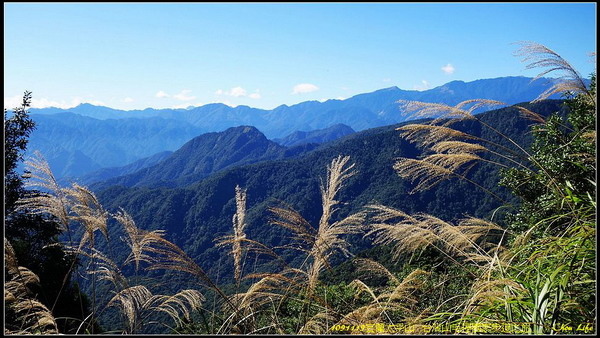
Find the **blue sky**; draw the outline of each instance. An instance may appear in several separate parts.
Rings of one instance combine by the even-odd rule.
[[[13,107],[19,103],[25,90],[33,91],[33,107],[55,106],[70,107],[85,102],[123,109],[134,109],[196,106],[216,102],[270,109],[282,104],[295,104],[303,101],[342,98],[393,86],[409,90],[421,90],[438,86],[453,80],[467,81],[505,76],[535,76],[538,72],[525,69],[525,65],[514,54],[517,41],[536,41],[556,51],[587,77],[595,68],[595,61],[588,54],[596,51],[596,3],[425,3],[132,3],[128,4],[110,3],[4,3],[4,107]]]

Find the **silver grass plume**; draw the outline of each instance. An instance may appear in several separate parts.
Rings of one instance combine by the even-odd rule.
[[[235,192],[236,210],[232,220],[234,234],[221,237],[217,239],[216,247],[231,245],[231,249],[230,253],[234,261],[234,278],[239,283],[242,273],[242,263],[243,253],[242,242],[246,242],[246,235],[244,231],[246,224],[245,217],[246,219],[246,190],[239,187],[239,185],[236,185]]]
[[[134,333],[142,328],[145,323],[155,311],[165,313],[178,325],[183,324],[182,317],[189,321],[191,311],[198,310],[201,306],[204,299],[201,293],[196,290],[183,290],[174,295],[169,296],[165,295],[153,295],[151,291],[145,286],[141,285],[136,285],[125,289],[115,294],[109,302],[107,306],[118,306],[121,310],[125,317],[127,322],[126,333]]]
[[[537,97],[533,102],[544,100],[554,94],[563,92],[582,93],[595,105],[595,99],[586,86],[582,77],[569,62],[562,58],[558,53],[539,43],[528,41],[517,42],[520,47],[515,53],[516,56],[522,57],[522,62],[527,62],[526,69],[545,68],[545,70],[538,74],[532,81],[537,80],[550,73],[556,72],[560,74],[560,81],[555,83],[549,88]]]
[[[412,253],[427,247],[433,247],[457,263],[462,264],[455,258],[459,258],[473,265],[480,266],[498,263],[497,256],[498,251],[503,249],[498,245],[493,245],[488,241],[493,238],[497,238],[503,234],[502,228],[491,222],[471,217],[461,220],[457,226],[430,215],[424,214],[409,215],[399,210],[379,205],[371,205],[367,207],[373,212],[373,222],[370,226],[371,230],[364,236],[374,236],[373,243],[378,244],[389,245],[393,246],[394,258],[398,259],[402,253]]]
[[[17,324],[9,325],[5,322],[4,334],[58,334],[57,324],[54,317],[49,309],[43,304],[36,300],[28,286],[39,284],[39,277],[34,273],[28,269],[18,264],[14,250],[12,246],[6,238],[4,238],[4,247],[5,251],[4,255],[6,267],[5,270],[4,301],[5,311],[10,310],[16,315]]]
[[[36,214],[49,214],[56,217],[62,230],[69,231],[69,224],[71,219],[69,212],[71,203],[68,198],[66,190],[60,187],[47,162],[39,151],[35,151],[32,157],[25,161],[24,187],[29,188],[42,189],[37,194],[29,194],[17,201],[18,206],[17,210],[26,210],[31,213]]]
[[[270,223],[278,225],[293,231],[294,237],[300,244],[299,248],[307,253],[312,260],[307,269],[309,297],[315,289],[320,272],[329,265],[329,258],[337,251],[349,257],[348,243],[343,239],[342,235],[359,233],[362,229],[362,223],[365,216],[361,213],[351,215],[339,221],[331,222],[331,217],[337,210],[337,206],[340,202],[335,199],[346,180],[355,175],[354,164],[347,166],[351,157],[341,155],[331,161],[327,168],[327,176],[324,182],[322,181],[320,187],[323,212],[316,229],[311,226],[299,213],[290,208],[269,208],[275,217]]]

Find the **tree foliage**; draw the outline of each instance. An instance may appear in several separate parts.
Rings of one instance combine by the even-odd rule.
[[[77,284],[71,282],[72,268],[75,263],[73,256],[65,252],[59,238],[61,230],[57,222],[51,217],[36,214],[26,209],[19,208],[17,201],[22,198],[39,194],[39,192],[26,189],[23,178],[17,171],[18,165],[23,159],[23,155],[27,147],[29,136],[35,128],[35,124],[31,119],[27,109],[30,105],[31,99],[31,92],[25,92],[22,105],[9,112],[5,109],[4,113],[5,143],[5,186],[4,190],[5,208],[4,228],[5,232],[5,242],[10,244],[14,253],[16,261],[38,277],[39,282],[28,286],[29,291],[34,295],[34,299],[47,309],[56,320],[58,330],[62,333],[72,333],[76,331],[80,323],[89,313],[87,299],[81,293]],[[15,327],[19,327],[19,323],[11,323]]]

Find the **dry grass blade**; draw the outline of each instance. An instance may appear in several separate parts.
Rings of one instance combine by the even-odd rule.
[[[456,154],[433,154],[421,159],[400,158],[394,165],[394,168],[401,177],[417,184],[412,192],[427,190],[441,182],[447,179],[454,177],[464,178],[465,173],[475,164],[474,162],[482,159],[475,154],[465,153]],[[457,171],[462,168],[462,172]]]
[[[56,217],[63,230],[68,231],[70,219],[69,214],[70,202],[67,197],[66,190],[60,187],[47,162],[39,151],[35,151],[33,156],[25,162],[25,178],[24,187],[31,188],[41,189],[41,192],[31,193],[27,196],[20,199],[17,203],[20,210],[26,209],[29,212],[35,214],[49,214]]]
[[[332,314],[326,311],[322,311],[311,317],[298,331],[298,334],[325,334],[329,332],[330,324],[336,322],[337,318]]]
[[[144,251],[152,254],[150,261],[151,264],[146,268],[149,270],[153,270],[164,269],[184,272],[189,273],[199,278],[202,283],[207,286],[213,287],[214,283],[210,279],[201,267],[197,264],[179,247],[166,239],[162,237],[162,233],[149,233],[145,235],[152,244],[144,247]]]
[[[234,234],[226,236],[216,239],[217,243],[217,247],[228,245],[232,246],[230,253],[232,255],[234,262],[234,277],[238,284],[242,274],[242,262],[243,252],[242,243],[246,239],[246,235],[244,231],[246,224],[245,220],[246,216],[246,190],[239,187],[237,184],[235,189],[236,211],[232,219]]]
[[[404,114],[410,115],[413,118],[434,118],[436,122],[445,119],[459,118],[460,119],[469,119],[473,118],[473,114],[479,109],[486,108],[490,109],[495,107],[504,106],[505,103],[498,101],[486,99],[474,99],[463,101],[454,106],[450,106],[446,104],[403,100],[398,101]]]
[[[95,261],[95,270],[89,270],[87,274],[98,275],[100,280],[105,280],[113,283],[117,290],[122,290],[129,287],[129,282],[115,262],[100,251],[95,248],[90,248],[89,251],[76,248],[67,247],[65,251],[72,253],[80,254],[89,258]]]
[[[417,143],[422,146],[428,147],[441,141],[477,139],[478,138],[460,131],[445,126],[429,124],[410,124],[395,129],[401,131],[401,136],[410,142]]]
[[[144,251],[152,254],[151,263],[147,268],[149,270],[159,270],[163,269],[184,272],[192,275],[199,279],[200,284],[210,288],[217,292],[222,299],[230,306],[233,311],[237,311],[237,308],[216,284],[211,279],[204,270],[179,247],[166,239],[162,238],[162,234],[152,233],[145,234],[151,239],[147,239],[153,244],[145,247]]]
[[[108,302],[107,307],[114,306],[119,306],[127,321],[128,327],[128,332],[131,333],[135,332],[140,324],[140,314],[148,305],[148,301],[152,299],[152,294],[144,285],[135,285],[120,291]]]
[[[95,241],[95,232],[99,230],[108,240],[108,233],[107,222],[109,213],[105,211],[95,195],[95,194],[86,187],[74,183],[71,189],[68,189],[68,195],[74,199],[74,204],[71,209],[76,214],[73,218],[83,224],[85,232],[80,241],[79,247],[82,248],[88,241],[93,248]]]
[[[405,314],[409,314],[411,310],[418,302],[415,292],[421,289],[425,283],[426,278],[431,274],[421,269],[416,269],[405,277],[400,284],[395,287],[390,293],[386,293],[378,297],[378,301],[385,301],[387,308],[399,310],[398,309],[404,310]]]
[[[303,271],[295,269],[287,269],[280,273],[251,274],[245,277],[248,279],[258,278],[258,281],[252,284],[246,292],[234,295],[233,300],[238,304],[240,309],[256,309],[266,304],[285,297],[289,292],[296,293],[300,292],[302,285],[300,281],[305,274]]]
[[[349,155],[344,157],[340,155],[331,162],[327,169],[327,177],[325,182],[321,184],[322,205],[323,211],[315,239],[309,254],[313,261],[308,271],[308,286],[309,297],[316,286],[320,272],[325,268],[329,266],[329,259],[331,255],[338,251],[347,256],[350,254],[348,250],[348,243],[340,236],[359,233],[362,229],[362,224],[365,216],[361,213],[352,215],[340,221],[331,223],[330,219],[337,210],[336,205],[341,203],[335,199],[346,180],[357,173],[353,170],[355,164],[347,165],[350,159]]]
[[[367,305],[359,307],[348,313],[344,315],[342,319],[341,319],[333,325],[346,325],[355,326],[362,325],[366,323],[378,323],[385,322],[384,314],[386,310],[384,306],[380,306],[380,305],[376,303],[372,303]],[[360,334],[362,332],[355,332]]]
[[[590,142],[596,143],[597,139],[597,135],[596,131],[589,131],[582,134],[581,137],[589,141]]]
[[[482,152],[488,149],[482,145],[460,141],[442,141],[433,145],[430,149],[438,153],[459,154],[473,154],[478,152]]]
[[[577,93],[584,93],[595,105],[595,99],[592,94],[588,90],[582,77],[569,63],[558,54],[545,46],[535,42],[525,41],[517,42],[521,47],[515,52],[516,56],[522,57],[522,62],[527,62],[526,69],[543,68],[547,68],[537,75],[533,81],[537,80],[552,72],[557,72],[561,74],[560,79],[563,81],[557,82],[537,97],[534,102],[546,99],[552,95],[558,93],[570,92]]]
[[[314,228],[299,213],[290,207],[271,207],[267,210],[274,216],[270,218],[270,223],[274,225],[280,226],[289,230],[294,234],[292,238],[301,245],[297,247],[297,248],[303,251],[308,251],[310,247],[314,244],[316,233]]]
[[[128,213],[122,209],[113,216],[120,224],[122,224],[128,236],[125,241],[132,251],[123,264],[128,264],[131,262],[135,262],[136,272],[139,268],[140,261],[141,262],[151,263],[153,261],[151,256],[147,254],[147,251],[151,251],[151,247],[155,245],[159,245],[162,240],[164,234],[164,230],[145,231],[138,228],[133,219]]]
[[[366,285],[357,279],[351,284],[363,291],[367,291],[373,300],[370,304],[359,308],[345,315],[343,319],[338,322],[338,324],[353,325],[360,325],[366,323],[380,323],[386,321],[391,323],[395,323],[388,315],[388,311],[394,311],[398,314],[402,314],[404,319],[414,317],[414,313],[415,305],[419,303],[416,294],[424,285],[429,273],[420,269],[416,269],[407,276],[391,290],[378,296]]]
[[[546,123],[546,119],[543,116],[528,109],[520,106],[513,106],[520,112],[522,116],[528,119],[537,123],[543,124]]]
[[[452,224],[430,215],[424,214],[408,215],[401,211],[379,205],[372,205],[367,207],[374,212],[372,228],[365,236],[374,235],[373,244],[392,245],[395,260],[403,253],[411,253],[430,246],[435,248],[459,264],[453,257],[460,257],[478,266],[482,263],[488,264],[497,263],[497,252],[503,248],[495,242],[489,242],[490,239],[495,239],[504,232],[498,225],[488,221],[471,217],[461,220],[459,225]]]
[[[150,303],[157,303],[149,309],[153,311],[163,312],[170,316],[173,320],[175,322],[180,326],[183,322],[182,317],[187,321],[191,320],[190,312],[200,309],[202,304],[205,300],[203,295],[199,291],[191,289],[183,290],[172,296],[156,296]]]
[[[466,308],[466,314],[474,312],[481,306],[488,303],[493,303],[499,300],[504,302],[514,297],[517,291],[522,291],[524,290],[523,286],[511,279],[505,278],[496,278],[498,279],[484,280],[478,280],[472,287],[474,292],[468,301],[468,304]]]
[[[13,249],[11,245],[5,237],[5,261],[7,265],[4,289],[4,297],[5,311],[9,311],[14,314],[17,322],[13,323],[5,322],[5,333],[14,334],[58,334],[57,324],[50,310],[44,305],[33,297],[32,293],[28,285],[39,285],[39,277],[34,273],[23,266],[19,266]]]
[[[291,294],[300,294],[303,283],[300,283],[306,273],[297,269],[286,268],[282,273],[270,273],[250,274],[244,277],[246,279],[259,279],[251,285],[246,292],[235,294],[231,297],[231,302],[237,305],[237,309],[225,321],[219,332],[247,332],[252,331],[255,326],[255,319],[256,313],[260,312],[262,308],[278,308],[277,304],[285,299]],[[275,318],[273,322],[278,322]]]
[[[436,230],[436,233],[448,254],[461,256],[470,260],[475,263],[483,261],[489,263],[493,258],[486,249],[486,239],[491,236],[493,231],[503,231],[500,227],[494,223],[472,217],[464,219],[457,225],[450,224],[432,216],[425,216]]]
[[[234,241],[232,244],[232,254],[234,258],[235,269],[234,274],[235,279],[239,281],[242,271],[242,254],[243,256],[241,242],[246,236],[243,229],[247,226],[245,221],[246,213],[246,190],[236,185],[236,212],[233,217]]]
[[[354,279],[349,285],[355,292],[355,297],[359,297],[363,292],[365,292],[374,300],[372,301],[377,301],[378,299],[373,290],[367,285],[359,279]]]
[[[370,205],[366,207],[370,209],[375,213],[373,217],[374,223],[370,225],[371,230],[365,234],[365,237],[370,236],[374,236],[373,243],[379,245],[391,245],[393,248],[393,257],[397,260],[401,254],[418,250],[432,245],[438,238],[433,231],[423,224],[418,219],[399,210],[379,205]]]
[[[373,274],[384,276],[394,284],[399,284],[400,282],[396,276],[392,274],[389,270],[380,263],[370,259],[362,258],[356,258],[352,260],[356,266],[358,271],[363,271],[368,273],[372,275]]]
[[[327,178],[325,183],[322,182],[320,187],[322,198],[323,212],[319,224],[319,228],[327,225],[332,214],[336,211],[335,206],[340,202],[334,199],[346,180],[357,173],[353,169],[356,164],[352,164],[346,167],[351,157],[347,156],[343,157],[341,155],[332,160],[331,164],[327,168]]]
[[[19,318],[24,324],[25,329],[19,332],[19,334],[58,334],[57,324],[53,316],[46,306],[37,300],[29,299],[20,300],[13,304],[12,307],[15,312],[19,314]]]
[[[7,270],[9,274],[14,274],[18,273],[18,263],[14,249],[6,237],[4,237],[4,261],[5,267]]]

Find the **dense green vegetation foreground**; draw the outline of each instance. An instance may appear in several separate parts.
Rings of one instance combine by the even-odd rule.
[[[419,116],[437,118],[358,134],[294,160],[261,163],[229,170],[184,189],[129,189],[114,187],[97,195],[79,185],[60,189],[42,159],[30,163],[34,178],[52,193],[31,195],[20,200],[18,210],[50,216],[69,235],[68,252],[79,256],[88,275],[92,314],[79,325],[91,333],[93,320],[110,309],[119,309],[123,322],[109,329],[131,333],[164,331],[198,333],[588,333],[596,330],[595,230],[596,226],[595,163],[595,75],[587,89],[576,72],[545,47],[530,43],[525,49],[544,63],[566,72],[571,81],[552,89],[575,93],[567,103],[570,109],[554,115],[538,113],[560,111],[560,102],[550,101],[473,116],[473,109],[499,104],[488,100],[471,100],[452,107],[441,104],[406,102],[406,108]],[[31,275],[9,245],[4,248],[11,285],[8,308],[14,312],[8,332],[43,332],[57,329],[49,309],[22,313],[32,301],[22,277]],[[331,271],[337,259],[371,243],[376,247]]]

